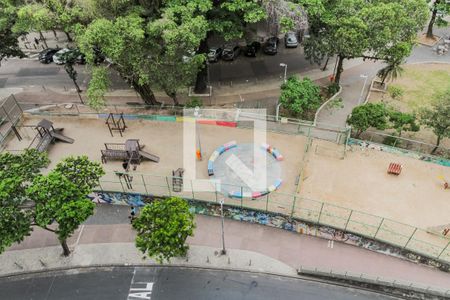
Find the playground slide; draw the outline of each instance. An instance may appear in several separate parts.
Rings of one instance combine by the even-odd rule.
[[[53,132],[51,132],[52,137],[56,139],[57,140],[68,143],[72,144],[73,142],[74,144],[74,139],[68,137],[59,133]]]
[[[158,163],[160,159],[158,156],[151,154],[145,151],[141,151],[143,150],[139,151],[140,156],[154,162],[157,162]]]

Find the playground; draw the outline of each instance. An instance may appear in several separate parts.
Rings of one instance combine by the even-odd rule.
[[[425,229],[431,227],[449,223],[450,199],[450,189],[444,190],[444,180],[450,181],[450,168],[408,157],[354,145],[350,146],[343,160],[343,145],[314,139],[306,154],[307,137],[300,135],[290,135],[267,132],[267,148],[263,152],[276,151],[283,159],[269,156],[271,169],[266,186],[260,192],[270,191],[267,197],[243,197],[229,195],[240,190],[237,186],[224,191],[220,197],[225,198],[227,203],[238,205],[243,202],[246,206],[289,214],[293,208],[293,195],[299,192],[300,199],[295,208],[295,213],[300,216],[305,213],[306,198],[317,201],[318,206],[313,209],[319,212],[321,201],[347,209],[344,215],[339,215],[344,209],[336,208],[333,216],[345,220],[348,216],[348,208]],[[102,161],[107,174],[102,180],[102,189],[109,190],[161,194],[169,184],[166,177],[183,175],[183,124],[179,122],[163,122],[138,119],[127,119],[125,131],[111,133],[105,122],[106,118],[95,117],[64,117],[44,116],[57,128],[64,128],[63,134],[74,143],[60,142],[49,145],[47,151],[51,160],[50,169],[62,158],[71,155],[86,155],[93,160]],[[237,155],[246,164],[252,160],[245,145],[253,143],[253,130],[203,124],[197,124],[201,137],[202,161],[196,161],[196,175],[199,180],[212,178],[208,163],[214,152],[232,141],[237,144],[236,150],[247,152],[244,157]],[[35,125],[42,121],[43,116],[26,116],[20,131],[22,142],[14,137],[6,144],[9,151],[25,149],[36,135]],[[226,156],[222,154],[214,160],[214,174],[227,180],[231,171],[224,169]],[[128,174],[134,178],[131,186],[119,185],[118,172],[124,172],[124,161],[128,162]],[[387,174],[390,163],[401,164],[401,173],[397,175]],[[120,156],[127,147],[136,149],[140,157]],[[214,201],[214,194],[196,193],[196,197]],[[244,178],[238,175],[231,183],[238,185]],[[180,182],[174,183],[173,192],[180,191]],[[190,178],[184,178],[184,184],[189,185]],[[145,187],[138,182],[147,182]]]

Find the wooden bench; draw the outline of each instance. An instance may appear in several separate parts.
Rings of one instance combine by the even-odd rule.
[[[388,174],[399,175],[401,175],[400,174],[402,170],[402,165],[397,163],[390,163],[387,172]]]

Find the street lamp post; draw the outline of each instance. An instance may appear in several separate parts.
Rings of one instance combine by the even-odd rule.
[[[224,219],[223,206],[224,202],[222,198],[220,201],[221,220],[222,238],[222,246],[221,255],[226,255],[225,243],[224,230]]]
[[[280,67],[284,67],[284,83],[286,83],[287,79],[287,64],[285,63],[280,63]]]
[[[367,83],[368,75],[364,74],[361,74],[360,76],[361,78],[365,78],[363,86],[361,90],[360,96],[358,100],[358,105],[360,105],[362,100],[363,95],[366,84]]]

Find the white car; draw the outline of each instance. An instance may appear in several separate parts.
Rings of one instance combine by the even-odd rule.
[[[72,50],[68,48],[64,48],[60,50],[55,54],[54,54],[53,58],[53,62],[56,64],[60,65],[65,63],[65,61],[61,58],[62,54],[66,53]]]

